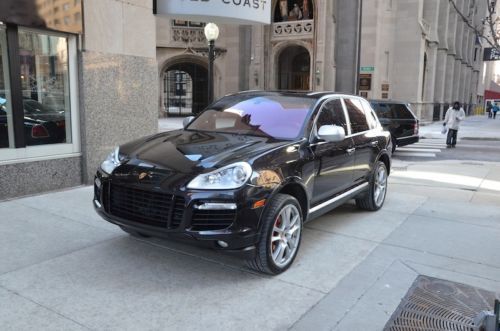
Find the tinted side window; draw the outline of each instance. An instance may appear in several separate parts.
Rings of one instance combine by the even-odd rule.
[[[392,104],[390,105],[393,111],[395,118],[404,119],[414,119],[414,117],[407,107],[403,104]]]
[[[335,125],[343,127],[347,135],[347,122],[344,113],[341,101],[340,99],[336,99],[325,102],[323,106],[317,120],[317,130],[323,125]]]
[[[374,111],[370,105],[366,100],[361,100],[362,105],[364,109],[367,119],[370,130],[371,129],[377,128],[379,125],[379,123]]]
[[[344,99],[351,124],[352,134],[353,134],[369,130],[369,128],[365,114],[360,101],[356,99]]]
[[[389,105],[382,103],[372,103],[372,107],[373,107],[376,113],[379,118],[384,118],[391,119],[393,118],[393,114]]]

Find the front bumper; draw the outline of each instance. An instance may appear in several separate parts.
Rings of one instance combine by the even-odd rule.
[[[239,254],[245,257],[253,257],[255,246],[258,241],[259,223],[264,207],[258,208],[252,208],[254,203],[267,197],[270,192],[251,186],[246,186],[238,190],[218,191],[202,191],[184,190],[177,188],[167,191],[159,187],[116,182],[98,172],[94,186],[94,198],[93,202],[96,212],[107,221],[122,227],[151,236],[187,241],[193,244]],[[122,202],[118,196],[123,193],[115,191],[116,187],[150,194],[171,195],[174,202],[168,211],[168,220],[164,222],[151,221],[151,216],[158,215],[153,209],[158,207],[153,199],[137,198],[140,206],[130,198],[130,194],[123,196],[131,201],[130,205],[121,206],[125,212],[121,211],[118,205]],[[218,219],[220,213],[224,223]],[[202,205],[207,209],[200,211]],[[212,208],[223,208],[222,210]]]

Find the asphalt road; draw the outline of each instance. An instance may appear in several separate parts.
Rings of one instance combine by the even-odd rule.
[[[392,158],[404,161],[427,161],[450,160],[462,160],[479,161],[500,162],[500,140],[481,140],[463,139],[459,140],[455,148],[446,148],[445,138],[440,139],[421,139],[418,143],[398,148]]]

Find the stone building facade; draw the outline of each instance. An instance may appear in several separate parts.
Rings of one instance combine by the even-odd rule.
[[[216,61],[216,96],[246,89],[335,91],[353,93],[358,87],[360,95],[373,99],[390,99],[410,102],[419,119],[425,122],[440,119],[450,103],[456,100],[462,102],[467,110],[472,111],[476,105],[481,105],[484,87],[481,81],[483,66],[482,57],[483,45],[448,0],[372,0],[368,1],[320,0],[272,0],[271,25],[238,26],[222,25],[219,39],[216,43],[221,52]],[[157,17],[157,58],[160,77],[160,115],[188,113],[191,109],[197,112],[204,103],[207,65],[203,27],[193,23]],[[480,26],[486,12],[485,2],[470,0],[455,0],[459,10],[470,19],[471,24]],[[188,82],[186,91],[177,88],[174,71],[188,68],[193,82]],[[356,10],[361,6],[361,42],[357,41],[358,24],[356,20]],[[185,103],[194,91],[204,91],[192,97],[192,105]],[[359,47],[359,77],[355,67]]]
[[[448,0],[404,0],[400,1],[386,0],[363,1],[361,56],[361,74],[372,81],[360,92],[369,98],[382,99],[395,99],[410,102],[418,117],[423,121],[430,121],[440,119],[450,103],[457,100],[464,104],[466,109],[470,111],[478,104],[482,104],[482,94],[479,82],[482,68],[482,45],[471,28],[463,20]],[[470,17],[470,22],[474,25],[480,25],[487,12],[484,1],[462,0],[455,0],[458,8],[465,16]]]
[[[0,5],[0,200],[73,186],[92,183],[96,168],[118,144],[157,132],[158,75],[156,57],[155,19],[151,0],[1,0]]]
[[[242,90],[251,89],[286,90],[333,90],[335,86],[335,65],[334,60],[336,28],[334,10],[335,1],[325,0],[272,0],[272,23],[268,25],[234,25],[220,24],[219,38],[215,43],[218,55],[215,64],[215,97]],[[203,23],[173,20],[168,18],[156,16],[157,56],[160,89],[159,110],[160,117],[171,115],[181,115],[201,110],[206,104],[206,73],[208,65],[206,50],[207,45],[203,31]]]

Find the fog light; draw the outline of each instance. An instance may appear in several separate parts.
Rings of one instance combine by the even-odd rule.
[[[220,247],[225,248],[229,247],[228,246],[228,243],[224,241],[219,240],[218,242],[217,240],[217,243]]]
[[[101,188],[101,182],[99,178],[96,178],[95,180],[95,184],[97,188]]]

